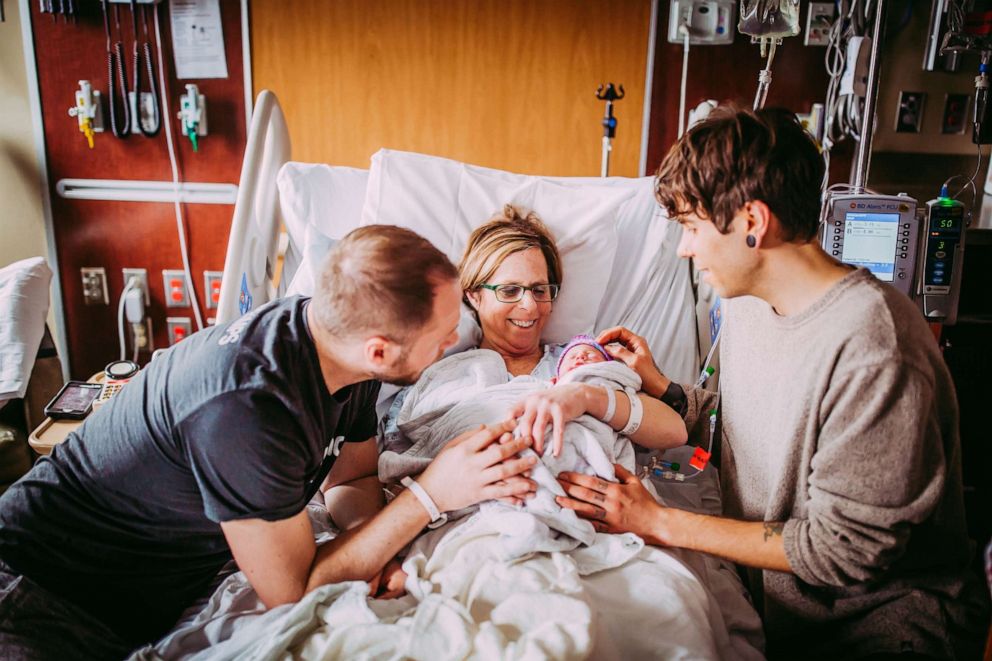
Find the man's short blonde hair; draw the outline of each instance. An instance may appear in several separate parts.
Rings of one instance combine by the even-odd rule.
[[[329,251],[312,300],[315,322],[334,337],[351,337],[362,333],[377,332],[396,342],[404,342],[429,323],[432,317],[435,287],[458,279],[458,272],[448,258],[426,239],[412,231],[392,225],[370,225],[353,230]]]
[[[471,234],[459,266],[461,288],[465,294],[487,283],[505,259],[510,255],[533,248],[540,248],[547,265],[549,284],[561,285],[563,274],[560,257],[553,235],[534,212],[507,204],[503,209]]]

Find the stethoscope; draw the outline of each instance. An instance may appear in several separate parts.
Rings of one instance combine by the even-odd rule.
[[[133,51],[133,82],[132,86],[139,109],[141,101],[141,58],[143,53],[148,86],[148,93],[151,97],[153,112],[150,121],[150,128],[146,129],[145,124],[140,120],[141,115],[140,108],[133,122],[144,136],[151,137],[157,135],[160,129],[160,115],[158,94],[155,82],[152,54],[149,39],[147,9],[146,5],[141,5],[142,24],[144,40],[139,51],[137,21],[137,0],[130,0],[134,38]]]
[[[103,13],[108,61],[108,87],[111,128],[114,136],[121,139],[128,138],[131,126],[130,107],[128,95],[126,70],[123,55],[123,45],[121,40],[113,41],[107,4],[109,0],[101,0]],[[121,34],[118,6],[114,5],[114,20],[118,35]],[[123,120],[123,125],[119,124],[118,119],[119,115]]]

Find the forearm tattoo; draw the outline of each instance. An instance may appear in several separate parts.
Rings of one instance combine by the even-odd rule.
[[[764,542],[776,536],[781,537],[783,533],[784,523],[772,522],[773,523],[766,522],[764,525]]]

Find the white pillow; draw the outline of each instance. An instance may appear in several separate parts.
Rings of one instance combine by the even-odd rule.
[[[301,254],[307,226],[311,225],[329,238],[340,239],[352,230],[359,226],[368,178],[368,170],[347,167],[295,162],[286,162],[279,171],[277,178],[281,212],[291,241]]]
[[[339,240],[359,225],[369,171],[350,167],[294,162],[286,162],[279,171],[277,178],[281,214],[289,238],[290,248],[287,252],[284,268],[289,279],[287,293],[312,293],[324,255],[331,244],[328,240]],[[308,255],[315,255],[316,259],[308,259]]]
[[[563,263],[564,279],[562,289],[544,334],[544,341],[562,343],[576,334],[593,332],[599,307],[612,270],[617,242],[615,229],[618,209],[635,193],[631,188],[603,186],[566,187],[542,177],[520,175],[477,167],[438,157],[382,149],[373,156],[361,224],[392,224],[412,229],[432,242],[457,265],[471,232],[486,221],[506,203],[514,203],[534,210],[553,233]]]
[[[49,290],[52,274],[43,257],[35,257],[18,261],[0,269],[0,408],[9,400],[24,396],[44,332],[49,304]]]

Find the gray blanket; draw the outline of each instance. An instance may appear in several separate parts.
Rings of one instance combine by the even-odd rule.
[[[510,378],[500,354],[480,348],[446,358],[429,367],[408,393],[397,418],[399,429],[413,444],[406,452],[383,451],[379,460],[379,478],[388,483],[419,474],[451,439],[481,424],[493,424],[506,419],[513,406],[530,394],[553,387],[550,383],[528,376]],[[563,449],[559,457],[552,456],[550,439],[540,462],[531,473],[538,486],[538,494],[523,507],[551,528],[589,545],[596,535],[592,526],[556,504],[554,498],[565,493],[554,478],[564,470],[596,475],[609,480],[615,479],[613,464],[619,463],[629,470],[635,471],[634,451],[630,441],[616,433],[610,426],[586,414],[565,425]],[[641,384],[638,375],[620,362],[608,362],[582,366],[567,374],[560,383],[588,383],[636,393]],[[499,507],[503,504],[486,504],[487,507]]]

